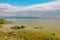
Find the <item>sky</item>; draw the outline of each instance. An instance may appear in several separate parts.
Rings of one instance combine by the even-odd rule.
[[[60,17],[60,6],[59,3],[60,5],[60,0],[0,0],[0,17]]]
[[[0,3],[8,3],[15,6],[29,6],[35,4],[37,4],[49,2],[53,0],[0,0]]]

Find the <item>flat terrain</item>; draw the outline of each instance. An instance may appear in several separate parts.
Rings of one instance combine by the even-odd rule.
[[[7,20],[15,22],[12,24],[6,24],[0,25],[4,28],[0,28],[1,31],[8,32],[12,31],[11,27],[15,26],[19,26],[23,25],[27,28],[23,29],[27,31],[28,30],[34,32],[41,32],[47,34],[51,34],[55,33],[55,37],[56,35],[59,39],[60,37],[60,19],[5,19]]]

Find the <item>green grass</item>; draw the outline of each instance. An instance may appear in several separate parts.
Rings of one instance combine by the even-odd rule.
[[[10,28],[14,30],[11,31],[9,32],[2,32],[5,30],[1,31],[0,29],[0,40],[23,40],[21,39],[26,40],[59,40],[56,35],[55,33],[50,34],[48,33],[36,32],[35,32],[32,30],[33,31],[29,30],[23,28],[27,28],[26,27],[22,25],[23,26],[14,26]],[[0,24],[4,24],[8,22],[8,23],[10,22],[5,20],[1,18],[0,19]],[[35,30],[37,28],[38,30],[39,27],[35,27]],[[44,27],[42,27],[39,28],[43,28]],[[2,27],[2,26],[1,25],[1,27]],[[17,30],[18,29],[20,30]]]
[[[10,32],[4,32],[0,31],[0,40],[23,40],[21,39],[26,40],[60,40],[54,35],[46,33],[48,34],[40,32],[35,32],[28,30],[28,31],[21,29],[24,31],[19,30],[21,31],[17,30],[14,30]]]
[[[7,24],[12,23],[12,21],[8,21],[2,18],[0,18],[0,24]]]
[[[24,29],[26,27],[22,25],[23,26],[14,26],[10,28],[12,29]]]

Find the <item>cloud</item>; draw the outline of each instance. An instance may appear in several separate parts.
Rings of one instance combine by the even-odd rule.
[[[4,4],[0,4],[0,13],[1,11],[4,12],[12,12],[25,11],[50,11],[59,10],[60,9],[60,5],[58,4],[60,4],[60,0],[56,0],[51,2],[41,4],[37,4],[25,7],[19,7],[8,4],[9,3]]]
[[[20,8],[15,6],[9,5],[11,4],[5,3],[7,4],[0,4],[0,12],[13,12],[20,11]]]
[[[58,4],[60,4],[60,0],[55,0],[57,1],[54,1],[46,3],[33,5],[28,7],[24,8],[25,10],[36,11],[50,11],[59,10],[60,9],[60,5]]]
[[[40,17],[45,15],[47,16],[48,13],[51,13],[51,15],[50,14],[48,16],[50,15],[51,16],[52,15],[52,16],[55,16],[55,15],[52,15],[52,13],[56,12],[57,14],[58,12],[55,11],[57,11],[60,10],[60,0],[55,0],[56,1],[48,2],[49,3],[35,4],[36,5],[26,6],[27,7],[13,6],[13,5],[6,3],[5,4],[0,4],[0,16],[33,16],[33,17]],[[34,11],[34,12],[23,12],[23,11]],[[35,11],[37,11],[36,13]],[[22,12],[21,11],[22,11]],[[39,12],[38,11],[39,11]],[[60,13],[60,12],[59,12]],[[60,15],[60,14],[59,15]],[[58,15],[57,15],[58,16]],[[60,17],[60,16],[59,17]]]

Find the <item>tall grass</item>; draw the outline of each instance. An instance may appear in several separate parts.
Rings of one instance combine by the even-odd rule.
[[[34,32],[29,30],[27,31],[23,29],[23,31],[21,31],[20,29],[19,30],[16,30],[17,31],[14,30],[10,32],[2,32],[2,31],[0,31],[0,40],[59,40],[55,35],[52,35],[52,34],[45,34],[46,33],[38,32],[38,33],[37,32]],[[20,30],[20,31],[19,30]]]

